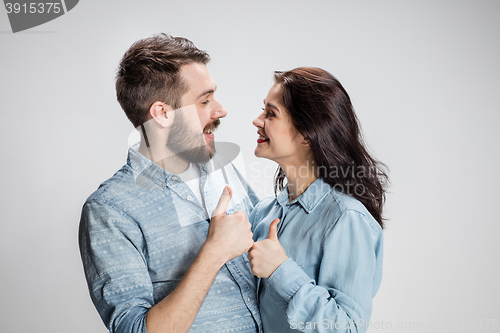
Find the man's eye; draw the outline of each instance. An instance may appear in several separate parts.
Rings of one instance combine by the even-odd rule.
[[[201,104],[205,105],[209,104],[209,100],[205,100],[207,101],[203,101]]]

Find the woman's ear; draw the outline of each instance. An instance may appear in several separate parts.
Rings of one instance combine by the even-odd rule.
[[[168,118],[167,113],[173,110],[173,108],[169,105],[159,101],[157,101],[151,105],[149,112],[152,119],[156,119],[155,120],[160,126],[165,128],[169,126],[171,122]]]
[[[302,139],[300,144],[302,145],[300,146],[309,146],[309,141],[308,137],[306,137],[302,136]]]

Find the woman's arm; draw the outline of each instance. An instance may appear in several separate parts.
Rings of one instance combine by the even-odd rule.
[[[323,241],[323,255],[321,259],[317,281],[308,276],[300,266],[292,259],[287,259],[269,276],[268,283],[288,302],[287,319],[292,328],[305,332],[325,332],[334,329],[339,332],[365,332],[371,315],[372,307],[372,300],[380,284],[382,264],[382,233],[378,225],[370,224],[369,218],[362,213],[348,209],[338,220],[332,229],[326,231]],[[255,254],[252,258],[252,264],[261,268],[263,261],[276,256],[277,251],[261,255],[267,259],[261,258]],[[259,247],[259,241],[253,247]],[[307,323],[316,324],[307,326]]]

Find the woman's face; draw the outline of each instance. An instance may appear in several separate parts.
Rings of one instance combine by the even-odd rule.
[[[292,124],[288,111],[283,105],[282,98],[282,88],[280,84],[274,84],[269,91],[267,96],[264,101],[264,105],[263,112],[252,122],[258,129],[258,134],[257,145],[254,155],[272,160],[283,166],[296,163],[303,160],[309,148],[303,136],[296,130]]]

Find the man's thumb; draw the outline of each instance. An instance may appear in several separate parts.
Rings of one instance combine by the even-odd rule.
[[[278,240],[277,231],[277,226],[279,222],[279,221],[278,217],[271,222],[271,223],[269,227],[269,232],[268,239],[274,240]]]
[[[230,187],[226,185],[217,205],[212,214],[212,217],[226,213],[227,208],[232,196],[232,191]]]

